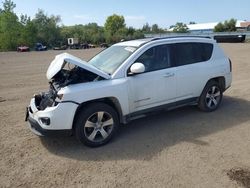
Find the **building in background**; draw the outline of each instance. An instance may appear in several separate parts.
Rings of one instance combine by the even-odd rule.
[[[192,24],[188,24],[187,26],[190,32],[194,34],[199,34],[203,33],[207,34],[209,33],[213,33],[213,31],[215,27],[219,22],[211,22],[213,23],[208,23]],[[250,31],[250,22],[239,20],[237,20],[236,25],[237,31]]]
[[[191,36],[199,36],[212,38],[218,42],[226,42],[226,43],[230,42],[235,43],[239,42],[243,42],[247,39],[248,41],[250,38],[250,21],[246,21],[238,20],[236,22],[236,32],[214,32],[214,30],[215,26],[220,22],[205,23],[193,24],[189,24],[187,25],[188,31],[187,33],[183,33],[173,32],[175,27],[170,27],[172,28],[168,30],[170,32],[164,33],[152,33],[143,35],[147,38],[158,37],[162,37]]]
[[[240,26],[236,28],[238,29],[236,30],[243,31],[250,31],[250,21],[242,21],[244,22],[240,22]]]

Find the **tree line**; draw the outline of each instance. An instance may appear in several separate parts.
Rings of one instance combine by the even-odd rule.
[[[114,14],[107,18],[104,26],[100,26],[96,23],[89,23],[85,25],[79,24],[80,25],[69,26],[59,25],[61,21],[61,17],[58,15],[48,15],[42,10],[39,8],[33,19],[23,13],[19,18],[14,11],[16,4],[11,0],[5,0],[2,4],[2,8],[0,8],[0,51],[15,50],[17,46],[24,45],[28,46],[32,48],[38,42],[49,47],[60,46],[67,44],[67,38],[78,38],[81,43],[87,43],[98,44],[105,43],[112,44],[122,40],[130,40],[144,37],[144,34],[164,33],[168,33],[167,29],[160,28],[157,24],[149,25],[148,23],[144,24],[142,28],[138,29],[131,27],[127,27],[123,16]],[[214,31],[218,32],[231,31],[235,31],[236,20],[233,19],[220,23],[215,27]],[[177,23],[169,28],[173,28],[173,32],[180,33],[185,33],[189,32],[187,25],[178,21]],[[188,24],[195,24],[195,22],[191,22]]]
[[[17,46],[24,45],[34,47],[35,43],[39,42],[49,47],[58,46],[67,44],[67,38],[79,38],[80,43],[90,43],[97,44],[106,43],[111,44],[119,41],[123,39],[128,40],[140,38],[144,38],[144,33],[163,33],[167,31],[154,24],[151,26],[147,23],[140,29],[136,29],[132,27],[126,27],[124,16],[113,14],[106,19],[104,26],[100,26],[96,23],[91,23],[84,25],[81,24],[72,26],[59,25],[61,21],[61,17],[58,15],[48,15],[42,10],[40,8],[33,19],[24,14],[19,17],[17,15],[14,11],[16,4],[10,0],[5,0],[2,4],[2,8],[0,8],[0,51],[15,50]]]
[[[215,32],[233,32],[237,30],[236,25],[237,20],[232,18],[232,19],[224,21],[224,23],[220,22],[215,26],[214,31]]]

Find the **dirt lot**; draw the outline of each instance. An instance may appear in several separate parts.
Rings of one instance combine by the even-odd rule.
[[[202,113],[194,107],[187,107],[137,120],[121,128],[118,135],[112,142],[105,146],[93,149],[85,147],[77,142],[74,137],[54,138],[40,138],[31,133],[24,121],[25,108],[33,94],[47,89],[48,85],[45,74],[50,61],[61,51],[56,51],[21,53],[14,52],[0,53],[0,158],[0,187],[123,187],[238,187],[243,185],[231,177],[233,169],[250,169],[250,44],[222,44],[222,46],[233,62],[233,85],[225,94],[222,105],[215,113]],[[101,49],[69,51],[73,54],[87,60]]]

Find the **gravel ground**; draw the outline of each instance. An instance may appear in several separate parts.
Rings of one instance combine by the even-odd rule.
[[[247,178],[236,178],[242,174],[250,174],[237,169],[250,169],[250,56],[250,43],[247,44],[220,44],[233,62],[233,83],[231,88],[225,92],[221,107],[215,112],[209,113],[200,112],[196,107],[185,107],[168,112],[164,112],[134,121],[122,127],[115,139],[107,145],[97,148],[88,148],[78,143],[74,137],[48,138],[44,137],[40,138],[30,132],[24,119],[25,108],[33,94],[47,89],[46,70],[55,55],[63,51],[30,52],[26,53],[8,52],[0,53],[0,157],[0,187],[109,187],[234,187],[250,187],[250,185],[240,181]],[[99,49],[90,49],[86,50],[71,50],[70,53],[86,60],[101,50]],[[235,170],[239,173],[234,176]]]

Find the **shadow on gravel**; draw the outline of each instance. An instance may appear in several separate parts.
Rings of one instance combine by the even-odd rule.
[[[235,181],[240,185],[244,187],[249,188],[250,186],[250,170],[245,168],[241,168],[237,167],[239,168],[233,168],[228,171],[227,174],[228,175],[230,179]]]
[[[149,160],[164,149],[172,146],[181,142],[190,142],[205,146],[209,145],[209,143],[199,140],[200,137],[215,133],[222,130],[239,125],[242,123],[250,120],[250,101],[232,97],[225,96],[221,106],[217,111],[210,113],[201,112],[195,107],[186,107],[166,112],[161,112],[156,115],[148,116],[148,117],[133,121],[127,125],[121,127],[119,132],[111,142],[104,146],[97,148],[89,148],[81,144],[73,137],[54,138],[42,137],[41,140],[42,144],[53,154],[75,159],[80,160],[98,161],[101,160],[124,160],[128,159],[143,160]]]

